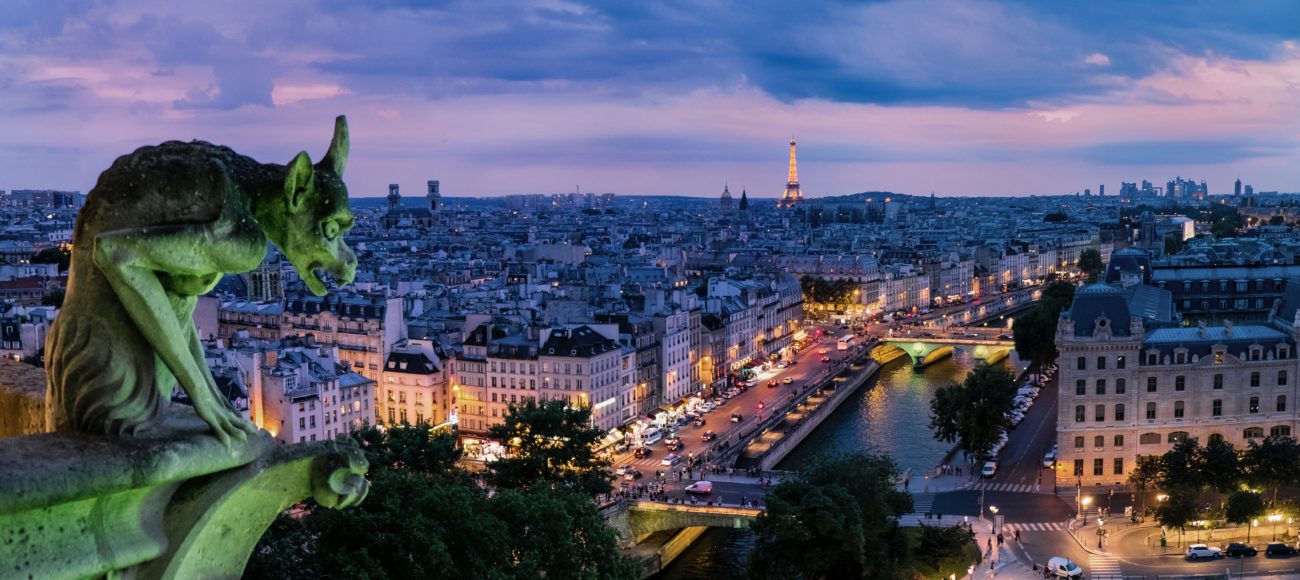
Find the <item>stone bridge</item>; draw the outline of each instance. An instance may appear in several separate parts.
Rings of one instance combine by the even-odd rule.
[[[872,354],[878,360],[892,360],[899,356],[897,351],[901,351],[911,359],[915,367],[920,368],[951,355],[958,349],[970,352],[974,358],[991,364],[1002,360],[1009,356],[1014,348],[1014,343],[1009,340],[965,337],[939,338],[904,338],[883,338]]]
[[[656,532],[694,527],[748,528],[752,522],[764,510],[757,508],[741,507],[737,505],[694,505],[635,500],[626,500],[603,508],[602,513],[610,525],[616,529],[624,540],[630,543],[638,543]]]

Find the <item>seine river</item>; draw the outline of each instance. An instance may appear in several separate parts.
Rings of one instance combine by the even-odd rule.
[[[780,464],[778,469],[793,470],[820,454],[864,450],[889,453],[904,471],[909,468],[918,476],[911,481],[914,490],[920,481],[919,474],[936,466],[952,445],[934,440],[928,428],[929,403],[936,389],[951,382],[962,380],[978,363],[960,349],[954,356],[916,372],[906,357],[887,364],[851,400],[847,401]],[[711,529],[657,577],[664,580],[706,580],[744,577],[746,558],[756,543],[749,530]]]

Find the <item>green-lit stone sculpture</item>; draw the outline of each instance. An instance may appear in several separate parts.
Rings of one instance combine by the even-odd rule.
[[[313,293],[321,296],[327,291],[318,271],[324,270],[343,284],[353,280],[357,259],[341,237],[354,223],[342,177],[350,146],[346,119],[339,116],[328,152],[316,166],[303,151],[287,165],[263,164],[225,147],[199,141],[187,143],[174,141],[143,148],[117,159],[89,193],[75,227],[70,277],[64,305],[47,340],[47,429],[134,436],[159,425],[176,382],[188,395],[196,412],[223,444],[245,440],[254,427],[238,415],[222,395],[206,365],[192,317],[197,297],[210,291],[224,274],[248,271],[264,260],[268,239],[282,250]]]

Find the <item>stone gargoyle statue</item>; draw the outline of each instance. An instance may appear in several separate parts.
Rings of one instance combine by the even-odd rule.
[[[304,150],[287,165],[263,164],[227,148],[200,141],[172,141],[141,148],[116,160],[90,191],[75,226],[66,301],[47,338],[46,424],[49,430],[136,436],[159,424],[177,382],[189,397],[196,413],[223,444],[244,440],[256,429],[232,408],[208,369],[192,316],[198,297],[210,291],[226,273],[246,272],[262,263],[270,240],[283,252],[314,295],[326,294],[322,269],[344,285],[354,278],[357,258],[341,237],[354,223],[342,177],[350,148],[346,118],[339,116],[327,154],[314,166]]]

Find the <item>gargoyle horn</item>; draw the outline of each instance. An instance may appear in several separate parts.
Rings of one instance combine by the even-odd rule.
[[[336,119],[334,134],[327,153],[320,164],[333,170],[336,175],[342,178],[349,153],[350,141],[346,116],[340,115]]]

